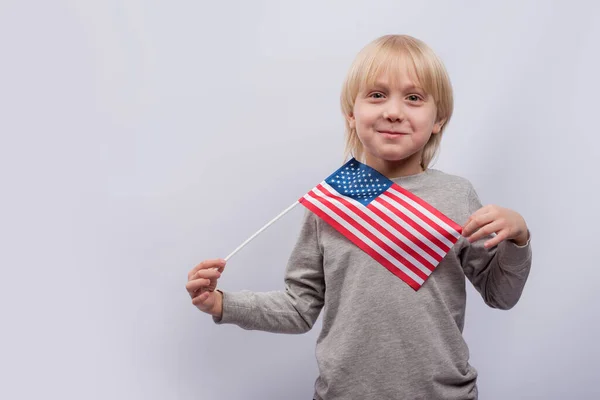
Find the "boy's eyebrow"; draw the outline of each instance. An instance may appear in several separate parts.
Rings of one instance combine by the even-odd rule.
[[[424,92],[423,88],[414,84],[415,83],[411,83],[401,88],[404,91],[414,90],[418,90]],[[384,88],[388,88],[389,86],[387,82],[385,81],[376,81],[373,86],[375,87]]]

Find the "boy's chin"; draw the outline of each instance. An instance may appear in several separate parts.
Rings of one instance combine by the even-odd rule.
[[[420,168],[420,158],[414,154],[399,154],[396,152],[394,153],[380,153],[367,158],[367,164],[377,169],[377,167],[382,167],[386,169],[391,168],[395,169],[397,168],[408,169],[412,170],[413,168],[416,170]]]
[[[408,161],[410,157],[410,155],[408,155],[396,152],[386,152],[378,154],[377,158],[379,162],[392,163],[403,163]]]

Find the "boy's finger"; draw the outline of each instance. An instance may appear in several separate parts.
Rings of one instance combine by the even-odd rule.
[[[214,279],[218,279],[221,275],[221,273],[217,270],[219,269],[202,269],[198,271],[192,276],[192,280],[195,279],[201,278]]]
[[[186,287],[186,289],[190,295],[192,295],[198,290],[204,287],[208,287],[211,283],[210,279],[199,278],[201,279],[197,279],[187,282]]]
[[[482,227],[488,224],[493,221],[493,215],[489,213],[482,214],[476,215],[475,214],[471,216],[463,228],[462,232],[463,236],[467,237],[471,235]]]
[[[193,268],[188,274],[188,280],[192,279],[192,278],[196,272],[200,270],[214,268],[218,269],[220,268],[224,268],[225,264],[225,260],[221,259],[212,259],[210,260],[205,260],[200,263]]]
[[[489,223],[482,227],[468,238],[469,242],[474,242],[492,234],[500,230],[501,229],[501,225],[502,224],[497,221],[492,221],[494,222]]]
[[[192,299],[192,303],[196,306],[202,306],[208,299],[210,295],[210,292],[203,292],[203,293],[198,296],[197,296]]]
[[[490,248],[495,246],[499,244],[504,240],[506,239],[507,235],[504,230],[503,232],[498,233],[494,238],[489,240],[484,243],[484,247],[486,248]]]

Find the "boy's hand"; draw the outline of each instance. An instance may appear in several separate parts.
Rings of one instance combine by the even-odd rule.
[[[520,246],[525,245],[529,238],[528,228],[522,216],[518,213],[512,210],[494,205],[489,205],[481,208],[471,215],[462,229],[462,235],[468,239],[471,243],[494,233],[494,237],[483,244],[487,249],[497,245],[504,240],[510,240]]]
[[[220,259],[208,260],[203,261],[191,270],[188,274],[188,281],[186,285],[186,289],[191,297],[193,303],[199,310],[219,318],[222,316],[222,294],[215,290],[217,285],[217,281],[221,274],[225,266],[225,261]]]

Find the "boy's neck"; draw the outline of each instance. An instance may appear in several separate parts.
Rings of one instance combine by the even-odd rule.
[[[369,159],[368,156],[365,163],[390,179],[414,175],[424,172],[420,162],[421,156],[417,157],[411,157],[408,159],[396,161],[391,161],[379,159]]]

